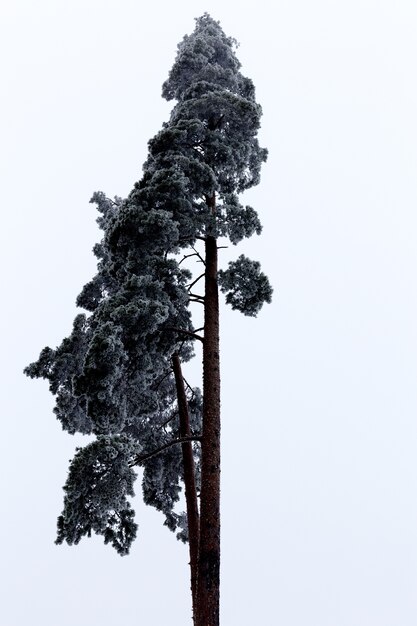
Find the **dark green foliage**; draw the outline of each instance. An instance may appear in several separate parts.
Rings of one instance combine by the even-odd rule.
[[[241,256],[234,262],[229,263],[229,268],[225,271],[219,270],[218,277],[221,291],[226,294],[226,302],[232,306],[232,308],[238,310],[248,316],[256,316],[264,302],[271,303],[272,289],[265,274],[260,271],[260,264],[247,258],[243,255],[239,255]]]
[[[138,445],[128,436],[99,436],[96,441],[77,451],[70,466],[68,478],[64,488],[65,495],[63,513],[58,519],[58,533],[56,543],[61,544],[64,540],[69,544],[77,544],[84,535],[90,536],[92,531],[103,536],[105,543],[111,543],[121,556],[127,553],[137,531],[137,525],[133,520],[134,513],[126,497],[134,495],[133,484],[136,476],[129,464],[133,454],[139,451]]]
[[[262,231],[262,226],[256,211],[250,206],[243,207],[238,201],[236,195],[225,196],[223,205],[219,207],[219,216],[217,220],[217,230],[219,235],[228,236],[231,242],[235,245],[245,238],[249,238],[255,233],[259,235]]]
[[[139,452],[145,456],[162,447],[164,451],[144,461],[143,493],[145,501],[164,513],[166,525],[184,540],[188,535],[184,515],[173,510],[180,495],[183,471],[180,445],[165,446],[179,436],[178,409],[171,360],[176,352],[184,362],[193,356],[193,327],[189,305],[191,300],[187,285],[192,281],[191,273],[180,264],[179,255],[208,235],[229,238],[233,245],[261,230],[260,220],[253,208],[239,204],[238,193],[256,184],[268,151],[260,147],[257,138],[261,114],[252,82],[240,73],[240,64],[235,55],[235,41],[224,34],[219,24],[206,14],[196,21],[196,30],[179,44],[177,58],[162,91],[165,98],[177,100],[169,120],[151,141],[142,179],[135,184],[127,199],[108,199],[103,192],[96,192],[90,201],[97,205],[103,238],[93,249],[98,260],[96,276],[82,289],[76,303],[89,313],[76,316],[72,332],[57,349],[44,348],[37,362],[25,368],[26,375],[48,379],[57,404],[54,410],[64,429],[71,433],[96,434],[97,440],[76,453],[65,488],[64,514],[59,518],[58,542],[76,543],[92,531],[102,534],[121,554],[126,554],[137,530],[127,497],[133,494],[133,471],[130,466]],[[272,289],[258,264],[242,256],[218,277],[227,302],[247,315],[256,315],[264,302],[270,302]],[[201,434],[202,399],[199,390],[188,391],[193,434]],[[194,447],[197,481],[200,475],[200,451],[197,443]]]
[[[84,359],[87,352],[90,332],[87,320],[85,315],[81,314],[75,318],[71,335],[62,342],[61,346],[54,350],[47,347],[43,349],[37,362],[31,364],[25,369],[25,373],[32,378],[38,377],[48,379],[50,383],[49,387],[52,394],[56,395],[56,404],[54,411],[57,417],[61,422],[64,429],[73,435],[76,431],[86,435],[93,431],[93,424],[87,410],[87,401],[85,397],[74,394],[73,382],[75,377],[79,376],[82,372]]]

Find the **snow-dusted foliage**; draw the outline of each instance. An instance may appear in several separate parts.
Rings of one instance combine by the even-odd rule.
[[[93,423],[87,411],[87,402],[85,396],[78,396],[74,393],[73,382],[76,377],[81,374],[89,342],[90,331],[86,316],[81,314],[75,318],[71,335],[63,340],[62,344],[55,351],[48,347],[43,349],[37,362],[31,364],[25,369],[25,373],[32,378],[41,377],[49,380],[51,393],[57,397],[54,412],[62,424],[63,428],[72,434],[79,432],[86,435],[93,431]]]
[[[101,435],[92,443],[78,450],[70,466],[68,478],[64,488],[64,510],[58,520],[58,534],[56,543],[77,544],[84,535],[90,536],[92,531],[104,536],[105,543],[111,543],[121,556],[127,553],[133,540],[136,536],[137,524],[133,521],[134,513],[126,496],[134,496],[133,485],[136,476],[129,464],[133,454],[140,450],[137,443],[129,437],[122,435],[111,436]]]
[[[77,316],[71,335],[56,349],[44,348],[37,362],[25,368],[28,376],[47,378],[56,400],[55,414],[68,432],[95,433],[98,437],[96,444],[104,441],[103,437],[128,437],[144,455],[159,449],[179,436],[175,386],[171,363],[172,354],[177,351],[184,361],[192,356],[191,340],[180,329],[192,331],[186,284],[190,277],[189,272],[180,268],[177,259],[167,257],[167,253],[174,250],[178,239],[176,226],[167,217],[165,211],[142,211],[143,219],[135,238],[134,247],[119,246],[112,251],[108,243],[110,227],[118,219],[121,205],[114,205],[101,194],[94,194],[102,215],[104,206],[109,210],[99,219],[105,230],[103,241],[94,249],[99,259],[98,274],[84,289],[78,300],[91,314]],[[71,466],[66,491],[64,514],[59,518],[58,529],[59,542],[75,543],[92,530],[103,535],[122,555],[126,553],[134,536],[133,510],[125,502],[123,510],[110,507],[107,493],[113,465],[108,468],[106,483],[95,483],[91,470],[94,454],[100,453],[103,464],[103,443],[98,447],[91,444],[78,452]],[[183,518],[173,511],[181,490],[182,470],[180,446],[172,446],[155,457],[144,462],[143,490],[145,501],[163,512],[168,526],[174,531]],[[125,446],[124,461],[117,464],[119,477],[112,485],[121,484],[121,470],[136,459],[133,445]],[[201,403],[193,402],[193,427],[196,434],[201,433]],[[77,499],[75,494],[83,489],[95,503],[84,508],[85,498]],[[123,496],[132,495],[130,487]]]
[[[272,290],[267,277],[264,273],[260,271],[260,264],[242,255],[236,261],[230,262],[227,271],[219,270],[218,277],[221,291],[226,294],[226,302],[232,306],[232,308],[238,310],[248,316],[256,316],[264,302],[271,303]]]
[[[24,370],[28,376],[46,378],[56,399],[55,412],[64,429],[71,433],[95,434],[97,440],[77,452],[71,465],[65,489],[64,511],[58,522],[58,542],[77,543],[83,535],[98,532],[122,554],[126,554],[137,530],[127,497],[133,495],[133,464],[139,463],[144,466],[143,489],[144,500],[165,514],[165,524],[183,540],[188,539],[185,515],[175,511],[184,475],[180,445],[168,445],[179,438],[178,406],[171,357],[177,353],[183,363],[193,356],[194,329],[189,308],[191,273],[182,266],[179,255],[207,236],[226,237],[234,244],[262,230],[256,210],[240,205],[238,194],[256,184],[268,151],[260,147],[257,138],[261,114],[252,82],[241,74],[235,52],[236,42],[224,34],[219,24],[206,14],[196,20],[196,30],[179,44],[176,61],[163,88],[164,98],[177,100],[169,120],[149,143],[149,152],[141,177],[127,198],[111,200],[97,191],[90,200],[97,206],[103,237],[93,250],[98,260],[96,275],[82,290],[76,303],[88,313],[76,316],[72,332],[56,349],[44,348],[38,360]],[[270,301],[272,291],[258,264],[242,256],[219,276],[222,290],[227,293],[226,301],[247,315],[256,315],[263,303]],[[192,435],[201,436],[202,397],[198,389],[188,390]],[[197,482],[200,476],[200,444],[193,443]]]

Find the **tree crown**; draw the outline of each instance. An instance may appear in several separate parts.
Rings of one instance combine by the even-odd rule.
[[[99,533],[122,554],[127,553],[137,531],[127,497],[133,495],[133,461],[143,454],[143,493],[145,501],[165,513],[165,523],[183,539],[187,537],[186,521],[174,508],[180,494],[183,469],[180,448],[169,443],[179,437],[178,405],[171,360],[175,353],[185,362],[192,357],[195,334],[189,304],[194,301],[190,271],[184,268],[179,253],[193,248],[201,237],[228,237],[234,245],[262,229],[255,209],[241,206],[237,194],[258,182],[260,168],[267,155],[257,139],[261,113],[252,82],[240,73],[240,64],[235,55],[236,41],[224,34],[218,22],[206,14],[196,20],[196,30],[179,44],[176,61],[163,88],[164,98],[177,100],[169,120],[149,143],[149,153],[142,177],[127,198],[110,200],[100,191],[91,198],[99,212],[98,222],[104,237],[93,249],[98,261],[96,276],[82,289],[76,303],[88,312],[76,316],[72,331],[57,349],[45,348],[37,361],[26,368],[26,375],[48,379],[56,401],[54,412],[68,433],[96,434],[96,440],[74,455],[65,489],[64,510],[58,521],[58,542],[77,543],[84,534]],[[270,302],[272,290],[258,263],[242,255],[217,275],[227,303],[247,315],[256,315],[264,302]],[[202,398],[199,389],[188,389],[192,433],[201,435]],[[194,455],[199,477],[199,447],[194,445]]]

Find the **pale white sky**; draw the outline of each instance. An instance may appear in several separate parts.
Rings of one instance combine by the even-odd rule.
[[[71,548],[53,545],[68,463],[81,439],[64,434],[52,414],[53,402],[45,383],[26,380],[20,372],[47,345],[55,346],[69,332],[75,312],[74,298],[96,270],[91,248],[97,239],[94,208],[87,203],[94,190],[125,196],[140,175],[148,140],[157,132],[172,106],[161,99],[161,87],[174,60],[177,42],[193,28],[193,18],[208,10],[241,45],[238,53],[245,74],[253,78],[264,113],[260,142],[271,151],[259,186],[246,195],[265,223],[263,236],[224,252],[224,259],[243,252],[260,260],[275,288],[274,303],[252,321],[224,308],[222,320],[223,414],[223,493],[222,626],[415,626],[417,619],[417,216],[417,90],[415,73],[417,6],[412,0],[291,1],[240,3],[156,1],[145,6],[136,0],[4,1],[0,10],[1,85],[0,176],[3,223],[0,234],[2,285],[2,435],[1,440],[2,538],[0,622],[6,626],[41,626],[191,625],[187,551],[162,525],[162,517],[135,500],[140,533],[130,556],[121,558],[96,538]],[[198,361],[190,375],[198,385]]]

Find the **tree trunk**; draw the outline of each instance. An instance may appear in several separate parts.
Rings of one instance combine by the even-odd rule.
[[[220,373],[219,350],[219,313],[217,271],[217,239],[211,234],[206,237],[205,244],[206,255],[205,286],[203,365],[203,421],[200,513],[200,534],[197,591],[197,626],[219,626],[220,556]],[[215,213],[215,195],[206,201],[213,214]]]
[[[182,443],[182,450],[184,473],[185,494],[187,515],[189,542],[191,581],[192,602],[194,623],[196,624],[196,600],[197,578],[198,556],[199,532],[199,516],[196,483],[194,458],[191,441]],[[179,355],[175,353],[172,358],[173,368],[175,378],[177,394],[179,414],[180,430],[180,437],[192,436],[190,425],[188,403],[185,391],[184,382]]]

